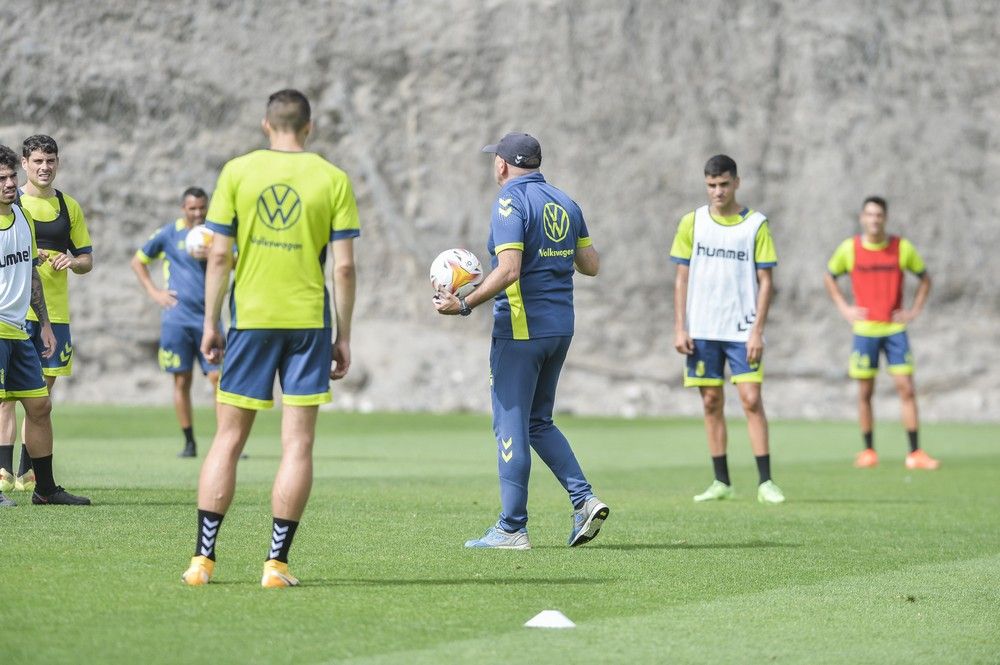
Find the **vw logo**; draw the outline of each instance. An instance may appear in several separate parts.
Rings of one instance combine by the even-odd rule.
[[[299,196],[296,191],[287,185],[277,184],[269,187],[260,194],[257,203],[257,216],[269,228],[279,231],[283,231],[291,227],[298,221],[302,211],[302,204]]]

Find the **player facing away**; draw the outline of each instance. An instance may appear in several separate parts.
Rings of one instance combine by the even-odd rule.
[[[48,356],[42,353],[41,328],[35,311],[29,308],[27,331],[38,352],[49,393],[53,390],[57,377],[72,375],[73,354],[68,297],[68,271],[81,276],[94,268],[91,241],[82,209],[75,199],[53,187],[60,164],[57,142],[47,135],[33,135],[23,141],[21,163],[28,177],[16,199],[19,207],[33,217],[35,236],[41,262],[38,267],[48,307],[51,324],[57,343],[55,353]],[[30,456],[23,444],[17,473],[13,481],[9,478],[18,429],[14,401],[0,403],[0,491],[13,484],[15,489],[30,491],[35,487],[35,475],[32,471]]]
[[[727,155],[716,155],[705,163],[704,174],[709,203],[682,217],[670,251],[672,261],[677,264],[674,290],[676,351],[687,356],[683,385],[700,388],[708,446],[716,478],[704,492],[694,497],[695,502],[731,499],[734,495],[727,462],[727,427],[724,414],[724,365],[728,364],[732,382],[736,385],[746,416],[750,439],[759,474],[758,502],[778,505],[786,500],[781,490],[771,479],[768,424],[762,399],[764,328],[772,297],[772,269],[778,261],[765,215],[737,203],[736,194],[740,184],[735,161]]]
[[[493,427],[497,444],[501,507],[500,519],[480,537],[464,543],[471,548],[529,549],[527,500],[532,448],[549,468],[568,493],[573,509],[569,546],[580,546],[596,537],[610,509],[595,496],[564,434],[554,425],[552,417],[558,379],[574,333],[573,284],[574,268],[585,275],[596,276],[600,263],[579,206],[562,191],[547,183],[540,171],[541,151],[538,141],[527,134],[511,133],[481,150],[494,154],[494,172],[500,190],[493,208],[488,246],[493,270],[476,290],[463,299],[443,290],[435,296],[435,307],[441,314],[468,315],[474,307],[495,298],[493,331],[490,357]]]
[[[131,259],[131,267],[150,298],[162,308],[160,344],[158,355],[161,369],[173,375],[173,401],[176,414],[185,442],[179,457],[196,457],[197,449],[193,428],[191,393],[193,370],[195,359],[215,390],[218,384],[219,366],[208,362],[200,351],[205,305],[205,268],[209,248],[197,245],[192,255],[187,252],[185,241],[190,230],[204,223],[208,202],[207,192],[197,187],[190,187],[182,193],[182,217],[157,229]],[[163,261],[164,288],[157,287],[150,276],[148,266],[155,258]]]
[[[53,473],[51,403],[37,348],[41,345],[43,357],[51,357],[56,351],[56,337],[52,330],[37,266],[39,255],[35,241],[31,216],[15,202],[17,195],[17,156],[8,146],[0,146],[0,398],[7,402],[20,401],[25,411],[24,440],[34,465],[35,485],[32,496],[32,504],[90,505],[90,499],[70,494],[54,482]],[[38,342],[30,340],[26,319],[30,304],[36,315]],[[0,506],[11,507],[17,505],[0,491]]]
[[[883,197],[871,196],[864,200],[860,216],[861,233],[842,242],[829,260],[825,277],[826,288],[841,314],[853,327],[853,345],[848,375],[858,381],[859,391],[858,407],[860,425],[865,447],[856,457],[855,467],[868,468],[878,465],[878,456],[874,449],[872,396],[880,358],[883,353],[901,401],[902,420],[908,436],[910,450],[905,461],[905,468],[931,470],[939,468],[939,461],[929,456],[918,444],[919,421],[913,378],[914,365],[905,326],[920,314],[928,298],[931,282],[921,257],[909,240],[886,234],[887,203]],[[920,280],[911,309],[903,309],[904,271],[914,273]],[[842,274],[850,274],[854,304],[850,305],[840,291],[836,279]]]
[[[356,203],[347,174],[304,146],[312,129],[310,103],[300,91],[282,90],[270,96],[262,126],[271,146],[233,159],[222,168],[207,214],[207,226],[216,233],[208,258],[202,351],[209,362],[218,362],[226,350],[217,396],[217,431],[201,470],[198,495],[198,529],[193,559],[181,578],[187,585],[205,585],[213,575],[217,534],[234,495],[236,465],[258,410],[272,407],[274,375],[279,375],[283,396],[281,439],[282,453],[272,492],[272,534],[261,584],[265,587],[284,587],[299,584],[288,570],[288,554],[312,486],[312,452],[319,404],[330,402],[329,380],[343,378],[349,369],[351,324],[355,295],[354,240],[360,233]],[[231,325],[225,340],[219,329],[219,317],[232,266],[234,238],[239,248],[231,294]],[[332,250],[336,338],[331,342],[333,324],[323,266]]]

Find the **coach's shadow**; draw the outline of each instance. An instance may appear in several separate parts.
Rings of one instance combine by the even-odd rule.
[[[803,546],[798,543],[787,543],[754,540],[746,542],[700,543],[679,542],[663,543],[610,543],[588,544],[586,549],[601,549],[626,551],[647,550],[724,550],[770,548],[797,548]]]

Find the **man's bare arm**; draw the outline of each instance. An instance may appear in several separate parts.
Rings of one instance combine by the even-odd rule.
[[[36,266],[32,266],[32,272],[30,300],[31,306],[35,313],[40,325],[44,325],[49,323],[49,317],[45,300],[41,279]]]

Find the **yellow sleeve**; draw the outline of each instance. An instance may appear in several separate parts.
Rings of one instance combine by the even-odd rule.
[[[765,221],[758,230],[755,240],[755,263],[757,268],[767,268],[777,265],[777,256],[772,236],[769,229],[769,224]]]
[[[916,275],[921,276],[926,272],[926,267],[922,258],[914,246],[908,240],[901,238],[900,241],[899,251],[900,269],[911,272]]]
[[[31,242],[32,246],[31,251],[32,260],[38,260],[38,253],[36,241],[36,234],[34,220],[28,211],[22,207],[21,210],[27,222],[31,232]]]
[[[70,219],[70,252],[75,256],[84,253],[90,253],[92,246],[92,242],[82,209],[76,200],[71,197],[64,194],[66,205]]]
[[[206,216],[206,222],[210,229],[228,236],[235,236],[234,222],[236,221],[236,192],[232,162],[228,162],[223,168],[219,175]]]
[[[688,264],[693,254],[694,228],[694,221],[695,213],[692,211],[681,218],[671,247],[670,254],[671,259],[677,263]]]
[[[351,183],[347,175],[341,173],[334,183],[332,204],[334,213],[331,223],[330,239],[335,240],[354,237],[360,235],[360,225],[356,202]]]
[[[843,241],[837,248],[829,260],[827,266],[828,272],[835,277],[849,272],[853,269],[854,259],[854,239],[850,238]]]

